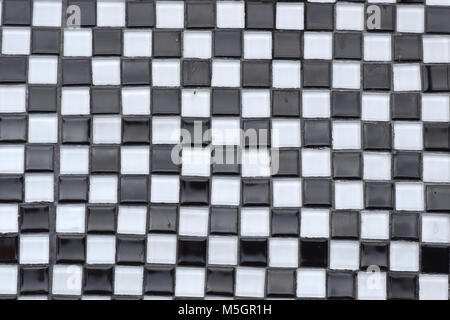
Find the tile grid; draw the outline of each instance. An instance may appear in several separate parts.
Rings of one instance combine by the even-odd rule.
[[[53,258],[57,255],[53,252],[54,248],[52,250],[53,244],[52,246],[53,241],[50,241],[50,253],[51,251],[50,258],[50,265],[54,264],[56,262]],[[354,277],[353,280],[349,280],[351,279],[347,276],[351,274],[347,272],[343,273],[339,273],[338,275],[343,277],[344,281],[354,281]],[[56,152],[55,165],[55,173],[59,175],[59,171],[58,164],[59,162],[57,157],[58,153],[59,152]],[[277,276],[279,277],[284,276],[292,280],[293,274],[290,276],[286,275],[289,273],[284,273],[276,274],[274,273],[273,277]],[[303,131],[302,132],[302,136],[304,140],[305,138],[305,124],[304,119],[301,124],[302,124],[301,127]],[[330,194],[329,192],[329,197],[332,197],[327,201],[331,203],[330,204],[335,202],[333,198],[333,195],[336,193],[331,192]],[[54,199],[57,199],[57,191],[59,186],[56,182],[55,187],[55,192]],[[440,209],[444,211],[448,211],[448,208],[446,207],[446,203],[444,203],[442,208]],[[275,190],[270,190],[271,187],[269,183],[267,186],[266,184],[266,188],[269,188],[271,195],[274,191]],[[317,252],[314,252],[314,253],[311,258],[313,259],[317,259]],[[334,172],[335,169],[331,162],[329,168]],[[333,293],[331,293],[331,295],[329,290],[328,296],[332,298],[335,297],[339,297],[337,296],[333,296]],[[329,74],[330,72],[330,77],[328,80],[329,83],[332,76],[332,69],[330,69]],[[392,289],[394,288],[388,288],[388,292],[390,290],[391,295],[395,290]],[[269,201],[268,205],[270,206],[270,209],[276,209],[271,206],[270,205],[270,194],[268,202]],[[240,122],[243,126],[243,121],[244,121],[241,116],[240,118],[239,116]],[[329,275],[328,282],[328,287],[330,290],[330,277]],[[187,263],[190,264],[195,265],[196,262],[190,261]],[[59,127],[63,127],[63,126],[62,122],[59,122]],[[447,219],[448,217],[448,215],[442,215],[444,218],[444,222],[446,217]],[[328,239],[328,237],[325,237],[326,245],[328,247],[327,243]],[[244,202],[246,194],[244,192],[243,197],[243,202]],[[336,281],[343,280],[341,279],[336,279],[332,278],[332,280]],[[206,247],[209,246],[208,245],[206,241],[204,243],[205,248]],[[277,288],[282,291],[288,288]],[[392,209],[392,203],[394,203],[392,199],[391,200],[391,208],[387,208],[390,209]],[[313,199],[311,205],[316,205]],[[59,141],[63,141],[63,137],[61,136]],[[122,193],[119,186],[119,194],[123,194]],[[331,230],[333,230],[333,227],[332,220],[331,225]],[[447,257],[448,255],[448,246],[444,247],[447,249]],[[120,116],[122,117],[123,113],[119,111]],[[242,265],[246,264],[242,262],[242,258],[241,260],[241,265]],[[212,185],[209,186],[210,190],[212,190]],[[300,250],[300,254],[302,254],[302,247]],[[316,88],[316,84],[311,87]],[[363,137],[363,132],[361,132],[361,137]],[[330,146],[330,141],[328,141],[328,146]],[[366,205],[366,207],[370,209],[370,208],[371,207]],[[63,39],[63,35],[61,35],[61,40]],[[376,203],[375,207],[380,205]],[[330,88],[330,84],[328,84],[328,88]],[[90,117],[92,116],[88,116],[88,119],[92,118]],[[444,147],[439,147],[437,148],[441,149]],[[242,242],[241,245],[241,250],[243,250],[242,247]],[[258,248],[258,251],[262,250],[260,249],[262,248]],[[205,249],[204,253],[205,255],[206,253],[206,249]],[[402,277],[402,281],[405,281],[404,277],[403,279]],[[420,242],[419,240],[420,245],[422,244],[421,240]],[[305,72],[304,70],[302,76],[304,76],[304,72]],[[61,79],[60,77],[58,81],[61,81]],[[367,199],[367,192],[366,194],[366,201]],[[55,221],[52,219],[50,219],[50,221]],[[239,235],[242,230],[238,230],[240,231],[239,233]],[[61,68],[58,68],[58,70],[61,70]],[[393,83],[389,86],[391,87],[393,84]],[[362,149],[358,149],[361,151],[362,153]],[[209,205],[209,201],[206,202],[208,202],[207,205]],[[382,206],[385,206],[385,204],[382,204]],[[356,212],[353,212],[353,214],[356,214]],[[293,289],[294,287],[290,288],[288,289]],[[267,291],[270,288],[266,288]],[[283,294],[286,294],[286,292],[283,292]],[[354,295],[355,293],[356,292],[351,293]],[[417,294],[415,294],[415,297],[417,297]],[[243,180],[247,179],[248,178],[244,178]],[[328,205],[328,204],[324,206],[327,207]],[[254,263],[255,262],[251,262],[250,264]],[[292,292],[289,292],[289,296],[291,293]],[[301,149],[299,145],[298,147],[300,149]],[[243,189],[245,188],[243,184]],[[302,203],[305,205],[306,205],[304,202]],[[303,211],[302,213],[302,218],[303,216]],[[448,274],[448,269],[446,273]],[[280,294],[279,292],[275,294]],[[241,61],[244,61],[242,58]],[[242,204],[245,206],[245,203]],[[335,273],[330,273],[333,274],[337,274]],[[270,122],[268,125],[270,126]],[[299,214],[297,211],[297,215]],[[306,249],[304,252],[306,253]],[[152,89],[152,93],[153,94],[153,91]],[[359,226],[356,227],[360,228]],[[276,292],[276,289],[272,289],[275,290]],[[327,138],[330,139],[330,137]],[[253,180],[253,178],[250,179]],[[304,182],[304,181],[305,180],[301,181]],[[58,197],[61,198],[61,196]],[[87,200],[88,199],[84,200],[87,201]],[[300,207],[300,205],[297,206]],[[278,208],[278,206],[275,207]],[[359,231],[358,234],[360,234]],[[241,239],[240,236],[239,239]],[[302,265],[305,266],[305,264]],[[395,271],[394,274],[396,274]],[[229,276],[229,274],[226,275]],[[27,78],[26,76],[25,79]],[[272,90],[274,89],[269,89]],[[87,185],[86,188],[87,190]],[[430,210],[433,211],[435,210]],[[334,212],[333,215],[335,214]],[[177,224],[178,226],[178,221]],[[389,241],[390,243],[390,238]],[[304,79],[303,81],[305,81]],[[61,82],[57,82],[59,83]],[[152,97],[154,96],[152,95]],[[58,108],[57,110],[59,110]],[[84,116],[83,118],[85,118]],[[60,121],[62,121],[61,119]],[[329,128],[328,130],[330,130]],[[435,140],[434,138],[433,140]],[[345,149],[347,149],[346,147]],[[90,169],[92,169],[91,167]],[[89,172],[91,172],[90,170]],[[366,180],[365,178],[364,180]],[[305,200],[304,198],[303,200]],[[414,209],[413,211],[415,211]],[[148,230],[147,228],[146,230]],[[301,241],[303,241],[302,239]],[[265,259],[267,259],[266,257]],[[302,259],[304,259],[303,257]],[[259,261],[258,263],[260,263]],[[288,283],[287,281],[286,283]],[[247,9],[248,11],[248,8]],[[248,22],[247,23],[248,25]],[[182,44],[181,45],[182,47]],[[304,68],[304,65],[303,66]],[[25,69],[26,71],[26,68]],[[269,86],[270,88],[270,85]],[[94,134],[95,136],[95,133]],[[444,141],[445,143],[445,140]],[[302,145],[303,147],[303,144]],[[323,203],[322,204],[323,206]],[[273,229],[273,226],[272,227]],[[328,254],[327,255],[328,257]],[[263,289],[264,291],[264,288]]]

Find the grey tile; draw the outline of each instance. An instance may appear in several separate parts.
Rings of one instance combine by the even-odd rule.
[[[0,142],[25,142],[27,139],[26,131],[27,125],[27,116],[2,116],[0,119]]]
[[[52,86],[48,86],[30,85],[28,88],[28,112],[56,112],[57,108],[57,87]]]
[[[25,169],[28,171],[54,171],[54,147],[51,145],[28,145],[26,148],[26,152]]]
[[[145,1],[139,2],[127,1],[127,27],[153,27],[155,24],[155,3],[152,1]]]
[[[450,211],[450,185],[427,185],[426,188],[426,210],[431,212],[438,211],[443,211],[447,212]]]
[[[0,83],[25,83],[27,80],[26,76],[27,72],[27,60],[25,57],[13,56],[2,56],[0,59]]]

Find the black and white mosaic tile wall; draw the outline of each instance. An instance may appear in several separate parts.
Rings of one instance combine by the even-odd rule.
[[[235,1],[1,0],[0,119],[0,297],[26,299],[79,298],[83,299],[227,298],[252,298],[449,299],[450,201],[450,0],[312,1]],[[257,131],[256,139],[245,133]]]

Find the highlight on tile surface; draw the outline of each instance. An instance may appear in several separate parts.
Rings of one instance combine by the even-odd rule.
[[[175,299],[187,298],[380,299],[449,299],[450,234],[450,2],[434,0],[363,0],[253,1],[229,0],[206,1],[192,0],[1,0],[0,109],[0,299]]]

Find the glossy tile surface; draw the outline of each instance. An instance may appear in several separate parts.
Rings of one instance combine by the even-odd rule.
[[[450,2],[433,0],[363,1],[299,1],[27,0],[1,0],[0,91],[0,299],[218,299],[448,299],[450,254],[450,88],[449,65]],[[375,5],[380,21],[370,15]],[[80,9],[79,19],[71,14]]]

